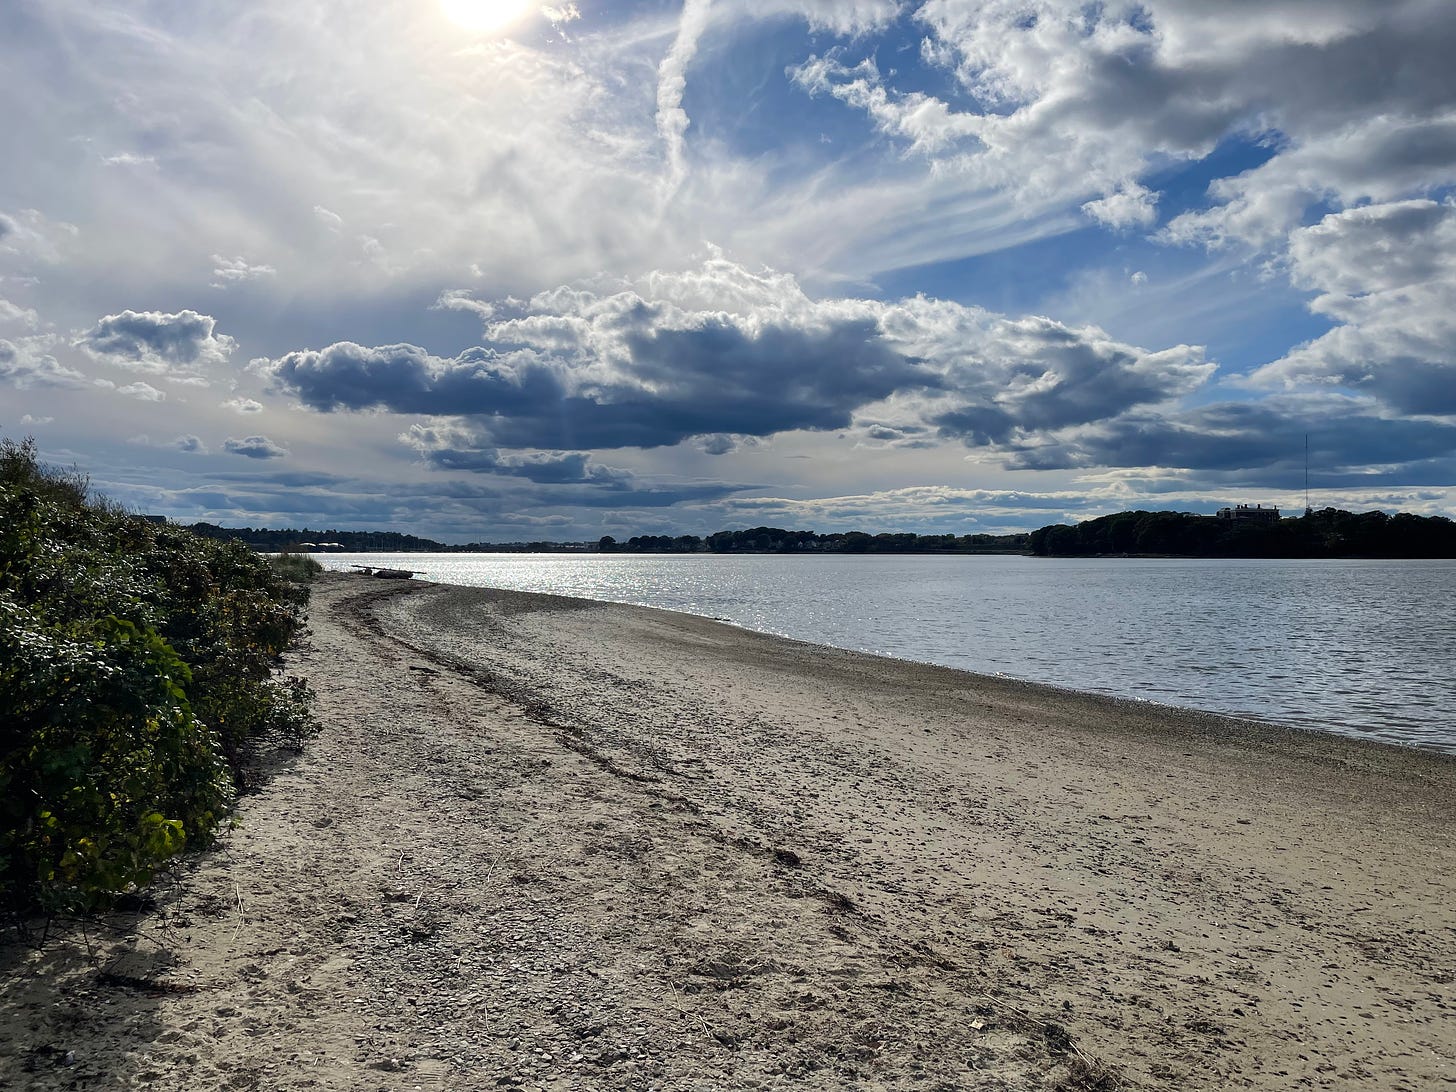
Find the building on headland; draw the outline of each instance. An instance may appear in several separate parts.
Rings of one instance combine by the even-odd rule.
[[[1240,504],[1233,507],[1227,507],[1219,509],[1216,514],[1218,518],[1239,521],[1272,522],[1281,519],[1280,510],[1276,507],[1265,508],[1260,505],[1251,506],[1244,504]]]

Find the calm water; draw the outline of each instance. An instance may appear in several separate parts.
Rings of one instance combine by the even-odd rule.
[[[414,569],[439,582],[561,594],[667,608],[730,621],[748,628],[835,646],[1070,687],[1456,752],[1456,561],[1238,561],[929,556],[375,555],[320,556],[333,569],[361,562]]]

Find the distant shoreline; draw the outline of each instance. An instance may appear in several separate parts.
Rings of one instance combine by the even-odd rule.
[[[702,535],[635,535],[621,542],[609,534],[593,541],[476,542],[454,545],[399,532],[248,528],[226,528],[203,522],[188,527],[204,537],[233,539],[268,552],[324,549],[340,552],[540,553],[785,554],[807,553],[882,554],[1029,554],[1052,556],[1145,556],[1310,559],[1326,557],[1383,559],[1456,558],[1456,522],[1443,516],[1392,515],[1380,510],[1358,513],[1329,508],[1281,518],[1278,510],[1240,506],[1211,517],[1183,511],[1126,511],[1071,524],[1052,524],[1027,532],[998,533],[818,532],[762,526]]]

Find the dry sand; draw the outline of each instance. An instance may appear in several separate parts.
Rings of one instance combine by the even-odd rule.
[[[1456,761],[1434,756],[807,646],[666,612],[515,593],[390,584],[339,575],[317,585],[310,640],[289,665],[317,688],[324,734],[243,802],[237,831],[158,889],[155,910],[57,931],[40,951],[11,943],[0,954],[0,1087],[20,1089],[804,1088],[1009,1089],[1456,1089]]]

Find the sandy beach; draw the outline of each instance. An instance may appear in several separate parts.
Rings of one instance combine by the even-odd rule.
[[[1320,1089],[1421,1090],[1456,1086],[1456,759],[803,645],[669,612],[551,597],[331,575],[316,585],[309,640],[289,661],[317,690],[323,734],[242,800],[236,830],[157,887],[152,908],[57,930],[41,949],[7,941],[0,956],[0,1089],[481,1089]]]

